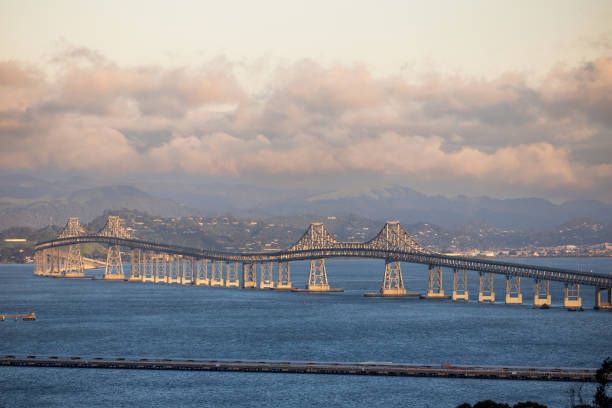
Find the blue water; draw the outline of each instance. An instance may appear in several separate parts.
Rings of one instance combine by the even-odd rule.
[[[383,261],[329,260],[326,265],[331,286],[345,288],[345,293],[322,295],[267,291],[34,277],[32,265],[0,265],[0,312],[36,312],[39,320],[32,322],[0,321],[0,355],[136,357],[350,361],[383,361],[437,364],[445,362],[457,364],[598,367],[606,356],[612,356],[612,312],[593,311],[593,289],[582,287],[584,312],[566,312],[562,307],[563,285],[551,283],[553,307],[547,311],[529,307],[533,297],[533,283],[525,279],[521,282],[525,306],[512,306],[411,299],[364,298],[364,292],[379,291],[384,267]],[[115,370],[100,370],[0,367],[0,407],[163,406],[351,406],[454,407],[462,402],[491,399],[513,403],[530,399],[555,407],[567,407],[569,389],[581,386],[569,383],[417,378]],[[612,273],[612,258],[571,259],[530,259],[525,262]],[[427,269],[421,265],[401,264],[407,291],[425,292],[427,284]],[[308,263],[298,262],[291,264],[293,285],[305,286]],[[505,282],[502,276],[495,278],[496,296],[503,302]],[[477,296],[477,273],[470,273],[470,298]],[[593,393],[593,384],[582,385],[582,393],[588,403]],[[451,274],[445,271],[444,289],[451,292]]]

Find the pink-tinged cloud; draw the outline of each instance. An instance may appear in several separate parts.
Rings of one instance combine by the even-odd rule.
[[[612,189],[612,58],[602,58],[578,67],[556,67],[537,85],[529,85],[531,79],[521,73],[506,73],[493,80],[440,76],[430,72],[419,81],[408,82],[399,77],[375,78],[362,66],[325,68],[311,61],[302,61],[278,71],[264,92],[252,96],[243,90],[234,76],[232,64],[219,58],[198,68],[121,67],[92,52],[81,49],[56,58],[62,67],[54,80],[36,69],[13,62],[0,63],[0,167],[7,169],[44,169],[112,174],[179,173],[228,177],[292,177],[324,184],[329,175],[371,174],[384,179],[426,180],[434,185],[481,186],[484,193],[489,187],[547,191],[581,191],[601,197],[611,197],[600,192]]]

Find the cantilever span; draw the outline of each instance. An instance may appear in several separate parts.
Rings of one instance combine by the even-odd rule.
[[[495,302],[492,274],[506,275],[506,304],[522,304],[521,277],[535,280],[534,305],[546,307],[551,305],[549,281],[557,281],[565,284],[564,306],[571,309],[581,308],[580,285],[595,286],[596,296],[596,308],[612,308],[612,275],[475,258],[442,255],[422,248],[398,222],[387,222],[374,238],[366,242],[343,242],[336,239],[322,223],[313,223],[297,242],[285,250],[274,252],[227,252],[176,246],[141,240],[132,236],[118,217],[109,217],[107,224],[97,234],[87,234],[77,218],[70,218],[66,226],[56,239],[38,244],[35,249],[35,275],[63,277],[84,277],[84,266],[79,246],[88,242],[108,245],[108,252],[103,279],[250,288],[269,288],[293,290],[290,277],[290,261],[310,260],[310,270],[306,292],[332,292],[328,282],[325,264],[326,258],[372,258],[385,260],[385,268],[381,290],[378,296],[408,296],[403,281],[400,263],[405,262],[429,265],[429,284],[425,299],[439,299],[468,300],[467,271],[479,272],[479,302]],[[453,272],[453,296],[446,296],[442,287],[442,268],[450,268]],[[129,253],[129,277],[124,272],[123,258]],[[257,269],[261,278],[257,283]],[[274,274],[275,264],[278,273]]]

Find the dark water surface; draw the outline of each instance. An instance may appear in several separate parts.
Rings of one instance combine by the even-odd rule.
[[[533,283],[526,279],[521,282],[525,306],[503,306],[505,280],[496,275],[495,287],[499,305],[406,299],[365,298],[362,293],[379,290],[385,264],[381,261],[335,260],[326,262],[330,285],[346,289],[344,293],[325,295],[135,283],[34,277],[32,265],[0,265],[0,313],[37,312],[37,322],[0,321],[0,355],[143,357],[341,361],[380,361],[437,364],[446,362],[456,364],[579,367],[598,367],[606,356],[612,355],[612,312],[593,311],[593,288],[582,287],[584,312],[566,312],[562,307],[562,284],[550,283],[554,306],[548,310],[532,309]],[[568,390],[579,385],[569,383],[315,375],[71,369],[0,367],[0,407],[159,406],[200,406],[223,407],[246,406],[326,406],[453,407],[463,402],[490,398],[512,403],[530,398],[557,408],[568,406]],[[608,273],[612,272],[612,258],[574,258],[570,259],[530,259],[525,262]],[[426,266],[402,264],[406,287],[410,291],[425,292],[427,284]],[[293,285],[304,287],[307,276],[307,262],[291,263]],[[469,272],[471,299],[477,296],[477,273]],[[589,402],[595,386],[583,384],[582,393]],[[451,292],[451,274],[445,271],[444,289]]]

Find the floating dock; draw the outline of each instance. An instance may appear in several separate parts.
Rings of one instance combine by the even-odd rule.
[[[592,368],[579,369],[538,367],[460,366],[445,364],[434,366],[376,362],[331,362],[218,360],[150,359],[146,358],[136,359],[94,357],[90,358],[72,357],[38,357],[34,356],[20,357],[8,355],[0,358],[0,366],[53,367],[106,369],[180,370],[268,373],[329,374],[344,375],[393,376],[489,379],[510,380],[586,382],[594,382],[596,369]]]

